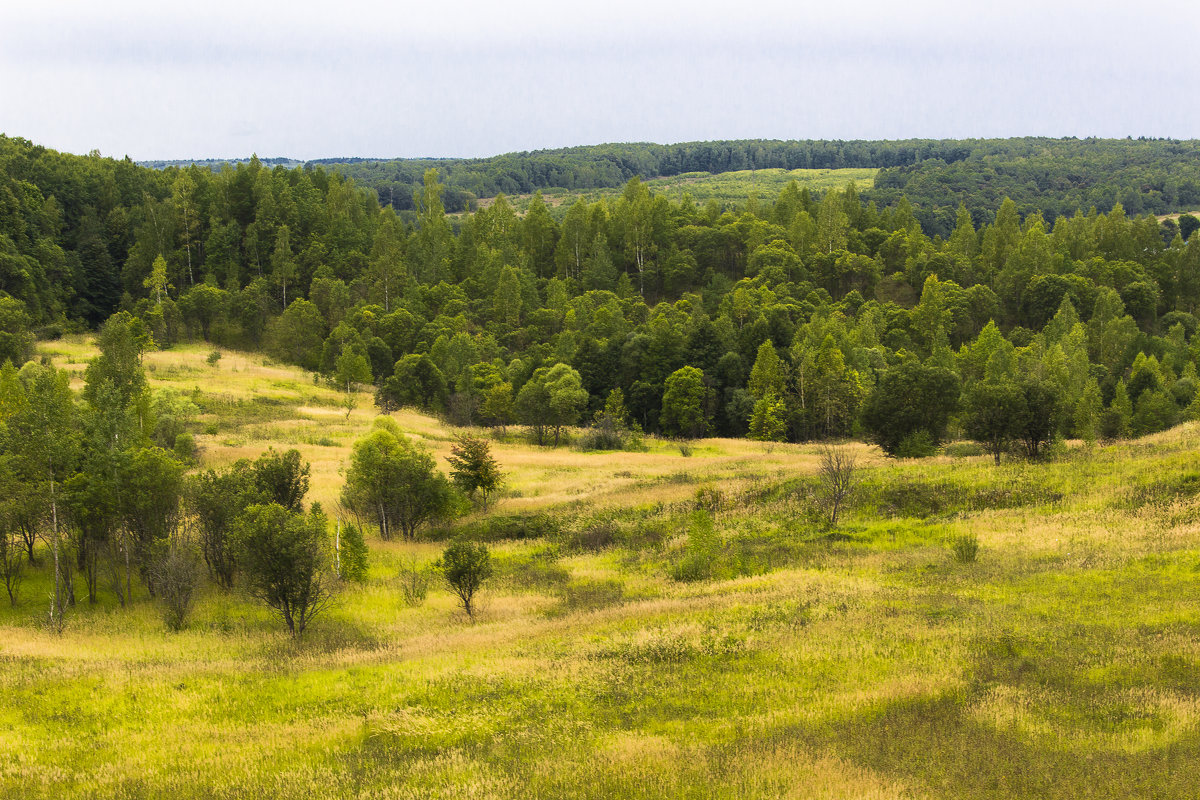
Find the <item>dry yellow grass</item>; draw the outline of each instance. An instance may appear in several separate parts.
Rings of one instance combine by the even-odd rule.
[[[217,365],[206,364],[209,346],[197,344],[148,353],[143,357],[151,387],[193,392],[233,403],[269,398],[281,402],[287,414],[267,421],[242,423],[202,413],[201,423],[222,422],[217,433],[197,435],[202,467],[222,467],[242,458],[256,458],[268,447],[297,449],[311,465],[310,498],[328,507],[336,502],[354,441],[369,430],[377,412],[370,392],[360,387],[349,417],[342,406],[343,395],[299,368],[275,363],[261,355],[223,349]],[[533,448],[523,444],[495,442],[492,452],[508,475],[501,508],[516,511],[572,504],[587,507],[606,507],[675,502],[691,497],[700,484],[714,484],[727,493],[737,493],[751,485],[816,471],[818,447],[784,444],[770,445],[741,439],[703,439],[693,442],[693,455],[684,457],[675,443],[649,438],[647,452],[587,453],[561,448]],[[391,414],[407,435],[431,448],[444,470],[457,429],[411,408]],[[87,337],[68,337],[39,346],[58,366],[75,372],[75,388],[81,388],[85,363],[98,352]],[[854,442],[850,446],[863,466],[882,462],[880,450]]]

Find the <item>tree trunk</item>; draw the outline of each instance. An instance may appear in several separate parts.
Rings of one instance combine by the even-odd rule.
[[[57,632],[61,632],[63,628],[63,615],[64,611],[63,600],[62,569],[61,565],[59,535],[57,516],[57,508],[52,461],[51,463],[50,493],[52,517],[52,544],[54,561],[55,585],[51,610],[51,623]]]

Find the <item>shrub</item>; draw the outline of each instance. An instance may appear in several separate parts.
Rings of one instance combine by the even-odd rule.
[[[222,357],[222,353],[218,350],[212,350],[206,358],[206,361],[209,366],[215,367]]]
[[[658,519],[641,520],[630,529],[622,533],[619,538],[623,545],[632,550],[660,550],[675,532],[666,521]]]
[[[568,545],[574,549],[592,552],[596,552],[612,546],[616,541],[620,531],[616,523],[611,520],[601,520],[587,525],[571,533],[568,539]]]
[[[188,432],[182,432],[175,437],[174,444],[174,451],[177,456],[185,462],[191,463],[195,460],[197,453],[197,449],[194,436]]]
[[[477,494],[481,501],[482,509],[486,514],[488,507],[488,497],[500,487],[504,477],[497,461],[491,456],[489,443],[484,439],[465,434],[456,437],[448,461],[451,467],[451,479],[466,495],[472,497]]]
[[[619,580],[609,579],[576,578],[562,585],[558,592],[563,610],[576,611],[593,610],[621,603],[624,599],[624,585]]]
[[[928,431],[924,430],[918,430],[903,437],[896,446],[892,455],[898,458],[924,458],[934,455],[937,450],[937,445]]]
[[[682,559],[676,564],[672,572],[672,577],[678,581],[692,582],[711,578],[714,563],[718,555],[720,543],[714,527],[711,515],[704,511],[695,511],[690,518],[687,545]]]
[[[443,575],[449,587],[458,598],[464,610],[473,620],[474,612],[474,598],[482,586],[492,574],[493,568],[488,548],[482,543],[466,541],[460,538],[451,543],[444,552],[442,558]]]
[[[856,474],[856,464],[854,455],[847,449],[827,446],[822,449],[818,473],[820,490],[815,497],[829,526],[836,527],[840,512],[847,503],[854,488]]]
[[[405,604],[411,607],[420,606],[426,598],[430,581],[435,569],[434,565],[429,563],[420,564],[415,555],[409,557],[402,562],[399,572],[398,578]]]
[[[456,533],[459,537],[475,541],[490,542],[505,540],[524,540],[554,537],[561,532],[561,524],[554,516],[544,513],[497,515],[467,522],[457,527]]]
[[[969,441],[961,441],[948,444],[944,447],[943,452],[946,455],[953,458],[965,458],[981,456],[986,453],[985,448],[977,442]]]
[[[342,580],[362,583],[366,581],[368,573],[368,549],[361,529],[353,523],[339,523],[335,545],[336,562],[339,576]]]
[[[529,554],[495,558],[495,569],[496,577],[514,590],[544,590],[551,589],[567,582],[570,577],[569,571],[557,563],[557,552],[544,548]]]
[[[973,533],[962,533],[951,538],[951,548],[955,561],[963,564],[975,562],[977,557],[980,545],[977,535]]]
[[[624,428],[610,423],[607,417],[602,419],[598,417],[597,421],[580,435],[577,446],[583,451],[620,450],[626,449],[628,434]]]
[[[185,628],[192,606],[195,591],[199,584],[202,570],[199,557],[192,546],[177,539],[173,539],[162,554],[152,563],[150,579],[157,597],[162,604],[164,621],[169,630],[179,631]]]
[[[250,594],[262,600],[279,615],[293,636],[300,637],[312,618],[327,606],[331,599],[328,583],[328,545],[327,520],[317,505],[308,513],[294,512],[276,503],[250,506],[235,522],[235,539],[240,545],[240,563],[244,569]]]
[[[695,502],[697,509],[706,511],[710,513],[715,513],[723,508],[726,503],[726,497],[724,492],[714,486],[701,486],[696,490],[695,497]]]

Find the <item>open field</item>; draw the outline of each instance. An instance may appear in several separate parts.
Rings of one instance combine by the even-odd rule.
[[[700,172],[648,179],[643,182],[653,192],[677,201],[686,192],[695,203],[703,204],[711,200],[723,205],[744,205],[750,196],[764,203],[773,203],[783,189],[794,180],[802,187],[820,195],[830,189],[842,189],[852,181],[860,190],[872,188],[878,169],[862,168],[838,169],[766,169],[733,171],[716,174]],[[614,199],[620,197],[622,188],[581,191],[550,189],[543,191],[543,199],[556,215],[564,214],[567,207],[580,198],[593,202],[602,198]],[[524,212],[532,195],[519,195],[507,198],[518,211]],[[494,198],[480,198],[479,207],[486,207],[494,202]]]
[[[986,455],[892,462],[858,443],[859,485],[844,522],[831,532],[810,514],[818,448],[704,439],[687,458],[671,443],[652,441],[646,453],[584,453],[499,441],[493,450],[511,477],[496,514],[537,513],[549,521],[537,537],[492,541],[497,570],[476,623],[469,622],[439,586],[420,607],[405,606],[396,578],[403,558],[436,559],[442,542],[372,543],[371,572],[296,645],[261,608],[239,593],[204,592],[188,631],[170,635],[148,597],[121,611],[108,595],[74,610],[61,637],[40,626],[49,578],[43,570],[27,579],[17,608],[0,603],[0,796],[16,798],[560,798],[967,798],[1196,797],[1200,769],[1200,425],[1193,423],[1133,443],[1065,450],[1049,463],[993,465]],[[199,408],[203,464],[221,464],[274,447],[297,447],[313,466],[312,500],[334,501],[351,444],[375,416],[366,393],[347,419],[336,394],[301,371],[230,351],[212,368],[202,346],[146,355],[152,385],[188,393]],[[429,417],[406,411],[395,415],[400,427],[444,457],[453,432]],[[704,529],[703,505],[717,535],[703,579],[678,580]],[[92,350],[82,339],[44,345],[58,364],[81,368]],[[977,559],[955,559],[955,544],[977,541]]]

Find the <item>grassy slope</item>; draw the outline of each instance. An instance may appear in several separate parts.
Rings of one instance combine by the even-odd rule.
[[[662,444],[643,454],[584,454],[503,444],[496,450],[514,480],[500,512],[540,507],[585,530],[603,516],[616,531],[617,547],[558,550],[544,540],[495,544],[499,573],[476,624],[468,624],[439,589],[419,608],[405,608],[394,579],[401,557],[434,558],[438,544],[373,544],[371,581],[349,591],[300,646],[293,646],[264,612],[239,596],[206,592],[188,632],[167,635],[150,600],[126,610],[80,607],[60,638],[37,627],[48,583],[44,573],[27,580],[18,609],[0,608],[0,797],[798,797],[1191,797],[1200,781],[1199,525],[1192,491],[1200,480],[1200,428],[1190,425],[1140,442],[1072,454],[1051,464],[991,466],[986,457],[885,464],[860,447],[866,468],[852,514],[834,537],[806,522],[800,502],[815,450],[709,439],[689,460]],[[348,421],[334,406],[338,398],[293,369],[262,365],[261,358],[228,353],[212,371],[199,347],[148,356],[154,382],[199,391],[218,433],[202,436],[208,464],[257,453],[265,445],[299,446],[314,465],[314,498],[329,502],[338,491],[337,467],[372,416],[365,396]],[[691,497],[712,473],[728,501],[715,517],[722,542],[716,580],[682,584],[667,577],[685,545]],[[403,412],[399,423],[442,453],[449,433],[430,418]],[[968,532],[983,545],[977,564],[954,563],[946,542]],[[59,361],[83,361],[85,344],[56,343]],[[246,403],[255,394],[280,398],[280,405]]]
[[[871,168],[845,168],[841,169],[769,169],[734,171],[716,174],[700,172],[648,179],[643,183],[654,192],[678,201],[685,192],[697,203],[702,205],[712,199],[722,204],[744,205],[752,195],[764,203],[773,203],[783,189],[794,180],[802,187],[819,194],[831,189],[842,189],[852,181],[861,190],[872,188],[878,170]],[[554,189],[543,190],[543,196],[547,204],[559,214],[581,197],[589,201],[605,198],[614,199],[620,197],[623,188],[577,191]],[[508,199],[518,211],[524,212],[532,195],[517,195]],[[481,198],[479,204],[484,207],[494,202],[494,198]]]

